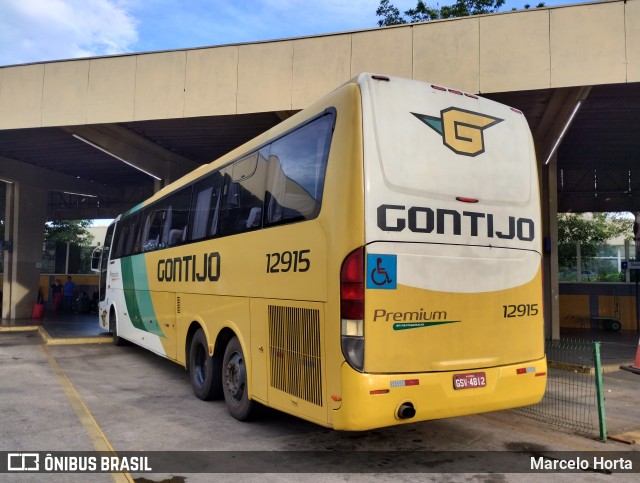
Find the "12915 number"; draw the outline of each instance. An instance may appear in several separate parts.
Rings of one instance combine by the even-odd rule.
[[[519,304],[517,305],[506,305],[502,306],[504,318],[510,318],[530,316],[534,316],[539,313],[538,304]]]
[[[311,252],[308,248],[304,250],[289,251],[281,252],[277,252],[266,254],[267,262],[267,273],[284,273],[292,271],[295,272],[305,272],[309,270],[311,265],[311,262],[307,255]]]

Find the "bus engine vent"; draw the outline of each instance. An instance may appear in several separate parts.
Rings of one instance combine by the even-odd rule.
[[[181,300],[180,296],[176,296],[176,313],[179,314],[181,313]]]
[[[323,406],[322,399],[321,358],[320,341],[320,315],[319,310],[301,308],[269,305],[269,329],[271,386],[299,398],[319,406]]]

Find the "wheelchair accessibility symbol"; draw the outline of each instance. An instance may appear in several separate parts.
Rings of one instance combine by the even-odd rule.
[[[397,259],[396,255],[367,254],[367,271],[368,275],[367,282],[367,288],[372,289],[397,289]]]

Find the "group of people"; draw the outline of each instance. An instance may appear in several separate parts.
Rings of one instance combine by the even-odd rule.
[[[53,309],[54,313],[59,312],[61,309],[65,312],[72,312],[73,306],[73,301],[76,285],[73,281],[71,276],[68,276],[64,286],[59,279],[56,279],[54,284],[52,285],[53,305]],[[62,307],[60,307],[61,301],[62,303]]]
[[[98,292],[95,290],[91,299],[85,291],[76,292],[76,285],[71,276],[67,276],[67,280],[63,285],[60,279],[56,279],[54,284],[51,285],[52,293],[52,307],[54,313],[62,312],[69,313],[97,313],[98,303]]]

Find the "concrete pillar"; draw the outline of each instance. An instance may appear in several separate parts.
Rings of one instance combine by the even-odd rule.
[[[624,243],[625,260],[628,264],[630,260],[630,241],[626,239],[625,238]],[[625,270],[625,280],[626,284],[631,282],[630,275],[631,271],[629,269]]]
[[[541,166],[541,195],[544,243],[543,252],[544,304],[545,330],[545,338],[560,339],[559,290],[558,255],[558,235],[557,224],[558,210],[557,167],[557,154],[554,154],[550,160],[549,164]]]
[[[5,267],[3,283],[3,317],[12,319],[30,317],[34,303],[37,301],[43,240],[47,209],[47,198],[48,190],[41,188],[37,188],[16,182],[7,186],[5,226],[5,240],[12,242],[12,251],[5,251]]]
[[[11,250],[3,250],[3,260],[4,264],[3,275],[3,284],[2,288],[3,294],[2,313],[1,311],[2,319],[6,319],[10,318],[10,300],[11,288],[10,277],[12,265],[11,262]],[[5,183],[4,225],[4,239],[5,243],[10,243],[12,236],[13,208],[14,192],[14,183]]]

